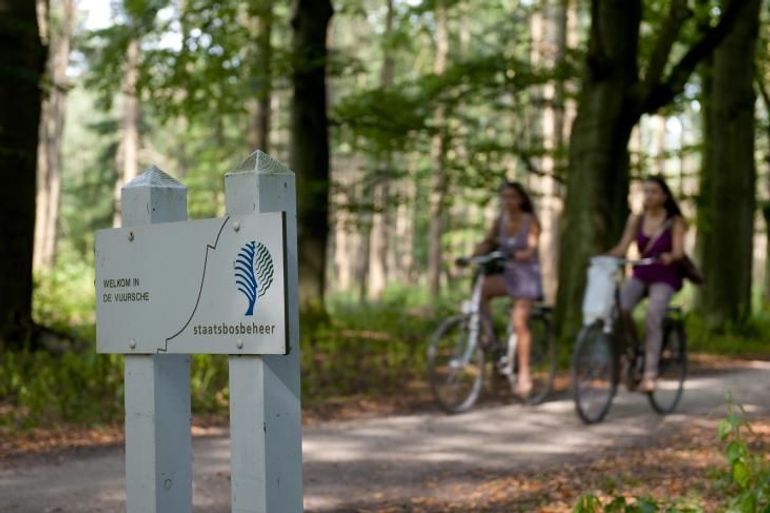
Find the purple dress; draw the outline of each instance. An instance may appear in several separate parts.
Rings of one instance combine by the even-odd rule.
[[[514,236],[508,235],[507,224],[507,216],[503,215],[500,220],[497,245],[500,251],[510,259],[505,264],[503,275],[508,295],[514,298],[540,300],[543,296],[539,258],[536,251],[527,261],[513,260],[515,251],[526,250],[528,246],[528,239],[532,215],[527,215],[522,222],[519,232]]]
[[[633,276],[646,284],[661,283],[667,284],[677,291],[682,289],[683,279],[677,264],[667,265],[657,262],[652,264],[637,266],[633,268]],[[673,249],[673,233],[671,225],[655,240],[651,247],[644,252],[652,237],[646,236],[643,232],[643,217],[640,221],[636,239],[637,245],[642,258],[655,258],[664,253],[670,253]]]

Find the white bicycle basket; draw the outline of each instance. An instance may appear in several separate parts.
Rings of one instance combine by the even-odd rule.
[[[582,308],[584,325],[589,325],[599,319],[608,321],[614,305],[615,295],[617,285],[614,276],[618,268],[618,258],[605,256],[592,257],[587,272],[587,283]]]

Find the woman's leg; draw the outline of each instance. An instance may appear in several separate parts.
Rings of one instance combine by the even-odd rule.
[[[530,370],[531,333],[528,325],[532,307],[532,300],[528,299],[516,299],[512,313],[513,328],[517,337],[517,352],[519,365],[518,372],[518,379],[516,387],[517,393],[526,396],[532,388],[532,382]]]
[[[496,297],[508,296],[505,282],[502,274],[486,275],[482,285],[481,303],[480,308],[482,319],[483,332],[482,335],[482,341],[491,342],[486,336],[491,334],[490,332],[492,327],[491,322],[491,314],[489,306],[489,301]]]
[[[629,336],[633,342],[638,344],[639,339],[635,323],[632,316],[633,310],[644,297],[645,285],[642,281],[635,278],[630,278],[624,284],[620,292],[620,313],[627,336]]]
[[[659,358],[663,337],[663,322],[668,306],[675,291],[670,285],[663,283],[655,283],[650,285],[648,306],[645,321],[645,365],[644,378],[641,387],[642,391],[652,391],[654,387],[654,381],[657,377]]]

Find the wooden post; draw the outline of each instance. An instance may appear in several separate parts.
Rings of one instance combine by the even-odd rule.
[[[190,356],[182,354],[127,354],[125,358],[125,439],[127,513],[190,513],[192,509],[192,448],[190,430]],[[147,224],[187,220],[186,188],[154,165],[122,188],[122,223],[124,227]]]
[[[260,356],[244,355],[229,357],[230,386],[231,486],[231,512],[236,513],[300,513],[303,509],[300,391],[297,240],[295,176],[289,169],[263,152],[256,151],[237,169],[226,175],[225,181],[227,213],[233,215],[282,211],[286,211],[286,266],[288,289],[289,355]]]

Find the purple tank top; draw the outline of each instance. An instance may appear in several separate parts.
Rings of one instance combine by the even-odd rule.
[[[653,264],[633,267],[633,276],[646,284],[659,283],[665,283],[671,286],[675,290],[681,290],[683,280],[677,264],[666,265],[662,263],[653,263]],[[643,219],[640,219],[636,240],[639,251],[642,258],[654,258],[659,256],[664,253],[670,253],[673,249],[673,234],[670,225],[654,242],[649,249],[647,247],[650,242],[651,237],[646,236],[643,232]]]
[[[504,266],[503,276],[509,296],[516,298],[539,300],[543,296],[539,258],[536,253],[526,261],[508,260]],[[526,249],[528,245],[528,239],[532,217],[529,213],[524,219],[518,232],[515,236],[509,236],[507,228],[507,218],[504,214],[499,222],[498,243],[499,248],[507,257],[512,258],[516,251]]]

